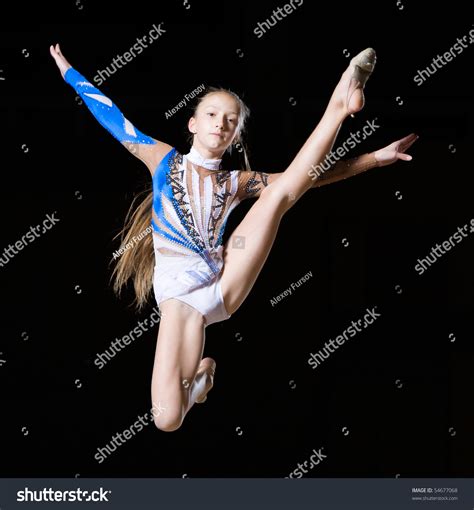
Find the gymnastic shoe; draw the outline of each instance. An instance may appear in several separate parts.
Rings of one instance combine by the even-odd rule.
[[[365,100],[363,92],[363,89],[367,81],[374,69],[376,61],[376,51],[372,48],[366,48],[350,60],[350,67],[352,68],[352,72],[346,98],[346,108],[351,117],[354,117],[354,113],[358,112],[363,108]],[[355,101],[355,105],[351,107],[350,102],[354,93],[354,92],[360,88],[362,94],[361,101]]]
[[[216,365],[216,361],[209,357],[205,357],[201,362],[197,371],[196,376],[201,373],[206,372],[208,376],[208,380],[206,380],[206,384],[207,388],[195,401],[197,403],[204,403],[207,399],[207,393],[212,389],[214,380]]]

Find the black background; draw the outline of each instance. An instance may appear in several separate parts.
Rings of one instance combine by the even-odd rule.
[[[472,235],[453,248],[421,276],[414,269],[417,260],[472,219],[473,49],[471,45],[418,88],[412,78],[474,27],[461,2],[416,4],[403,0],[374,4],[307,1],[259,39],[252,30],[286,2],[188,2],[135,2],[122,5],[84,1],[58,5],[13,3],[1,20],[0,90],[2,251],[55,210],[61,222],[0,268],[1,310],[0,376],[1,399],[0,476],[284,477],[320,447],[328,457],[305,476],[313,477],[473,477],[473,298]],[[351,57],[369,45],[377,50],[377,67],[366,87],[366,108],[342,126],[339,143],[376,116],[381,127],[349,156],[375,150],[414,131],[421,136],[409,151],[414,160],[372,170],[351,179],[309,191],[284,218],[271,254],[249,297],[230,320],[207,327],[205,354],[217,359],[216,383],[205,404],[193,407],[178,432],[165,433],[150,425],[99,465],[94,453],[150,409],[150,384],[158,325],[129,346],[100,371],[92,362],[96,355],[128,332],[156,306],[152,295],[148,309],[139,315],[131,308],[132,286],[120,300],[111,292],[109,262],[119,243],[111,238],[119,231],[133,196],[150,182],[149,171],[97,123],[85,106],[76,104],[74,90],[63,82],[48,49],[58,41],[67,60],[89,80],[161,21],[167,32],[99,87],[141,131],[186,151],[188,107],[167,120],[164,113],[200,84],[228,87],[240,94],[252,111],[246,136],[253,170],[283,172],[318,122],[332,91]],[[382,315],[373,325],[347,342],[314,371],[307,358],[375,305]],[[273,308],[269,302],[310,270],[314,277]],[[250,199],[236,209],[228,223],[225,241],[253,203]],[[225,168],[243,168],[237,151],[225,160]]]

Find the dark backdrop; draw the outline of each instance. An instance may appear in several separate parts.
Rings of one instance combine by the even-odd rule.
[[[419,276],[415,263],[474,217],[472,201],[472,44],[419,87],[413,77],[474,27],[461,2],[419,5],[403,0],[370,5],[359,2],[306,2],[258,39],[253,30],[284,2],[136,2],[122,5],[81,0],[59,6],[12,4],[1,20],[0,99],[2,153],[1,182],[2,251],[53,212],[61,221],[0,268],[1,308],[0,380],[1,394],[1,476],[285,477],[319,448],[328,456],[305,477],[465,477],[474,476],[472,431],[474,246],[471,234]],[[149,171],[96,122],[84,105],[77,104],[74,90],[62,81],[48,48],[58,41],[68,61],[90,80],[160,21],[167,32],[99,87],[141,131],[187,151],[187,108],[167,120],[164,113],[200,84],[226,86],[240,94],[253,112],[246,135],[253,170],[283,172],[318,122],[330,95],[351,57],[369,45],[377,49],[378,65],[366,88],[366,108],[342,126],[339,143],[377,116],[379,129],[350,153],[350,157],[382,147],[414,131],[421,137],[410,150],[414,161],[375,169],[346,181],[311,190],[284,217],[272,252],[248,299],[230,320],[207,327],[205,353],[217,359],[216,383],[205,404],[193,407],[180,430],[167,434],[150,425],[100,464],[93,458],[96,451],[150,409],[150,383],[158,325],[127,347],[100,371],[92,360],[151,313],[155,303],[151,295],[148,308],[138,315],[131,307],[132,287],[119,299],[111,292],[109,262],[119,243],[112,237],[119,231],[133,196],[149,183]],[[338,349],[314,371],[308,364],[309,356],[375,305],[382,317]],[[310,270],[314,276],[275,306],[269,302]],[[248,200],[235,210],[227,225],[225,241],[254,201]],[[237,151],[225,160],[226,168],[243,168]]]

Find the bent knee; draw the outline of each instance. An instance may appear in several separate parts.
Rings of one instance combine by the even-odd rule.
[[[173,385],[162,385],[156,383],[152,390],[152,413],[155,426],[162,431],[173,431],[178,429],[181,425],[184,417],[183,410],[183,397],[179,387],[177,388]]]
[[[175,431],[181,426],[184,416],[181,395],[174,392],[164,392],[159,395],[155,393],[152,398],[153,407],[152,408],[153,420],[156,427],[163,431]]]
[[[169,432],[175,431],[181,427],[183,420],[181,413],[175,413],[171,415],[162,414],[162,415],[154,415],[154,423],[157,428],[162,431]]]

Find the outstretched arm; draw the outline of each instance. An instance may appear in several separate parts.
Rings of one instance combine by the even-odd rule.
[[[83,100],[88,108],[99,122],[103,126],[134,155],[146,164],[152,174],[159,162],[172,147],[146,135],[136,128],[132,124],[112,101],[102,93],[74,68],[69,63],[62,54],[58,43],[55,47],[51,46],[50,51],[65,81],[72,86]]]
[[[312,187],[314,188],[356,175],[372,168],[390,165],[399,160],[410,161],[413,157],[404,152],[418,139],[418,135],[413,133],[403,138],[396,141],[384,148],[374,152],[365,154],[348,160],[340,160],[329,170],[318,175],[318,172],[313,172],[317,177]]]
[[[319,172],[312,168],[308,174],[315,177],[312,187],[314,188],[341,180],[358,174],[375,167],[387,166],[399,160],[409,161],[413,158],[404,152],[420,137],[413,133],[379,150],[347,160],[340,160],[330,169],[324,172]],[[242,199],[259,197],[262,190],[280,177],[283,172],[277,173],[269,173],[254,171],[241,171],[239,174],[239,197]]]
[[[312,187],[314,188],[339,181],[366,171],[367,170],[378,166],[378,162],[373,152],[372,152],[347,160],[339,160],[333,167],[322,173],[314,172],[312,175],[315,179]]]

